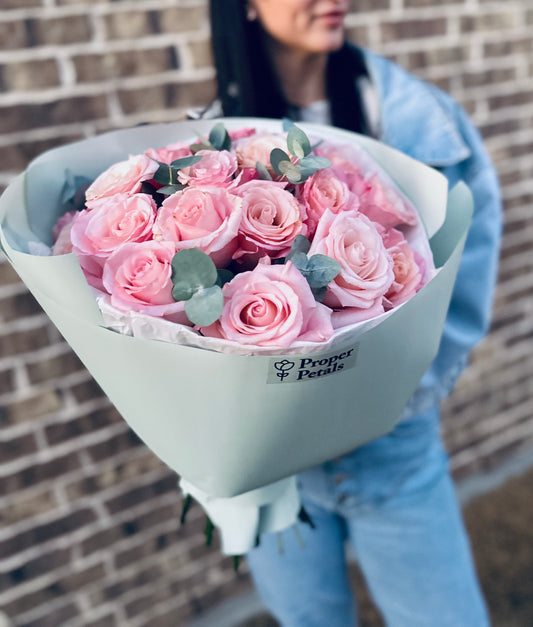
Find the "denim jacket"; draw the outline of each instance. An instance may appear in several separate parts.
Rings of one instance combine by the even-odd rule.
[[[474,199],[474,214],[467,238],[437,356],[402,415],[402,419],[424,412],[438,405],[448,394],[467,363],[470,351],[488,331],[497,272],[501,231],[501,201],[498,180],[493,166],[484,148],[480,135],[470,122],[461,107],[439,89],[416,78],[393,63],[368,51],[363,51],[371,81],[376,93],[379,110],[379,140],[442,172],[447,177],[451,189],[460,180],[464,181],[472,191]]]
[[[367,118],[377,139],[440,171],[448,179],[450,188],[462,180],[469,186],[474,198],[474,212],[443,332],[438,354],[403,413],[400,420],[428,411],[437,406],[450,392],[456,380],[467,364],[470,352],[488,331],[497,272],[501,231],[501,201],[498,180],[493,166],[485,150],[479,133],[472,125],[463,109],[451,98],[439,89],[413,76],[392,62],[363,49],[363,54],[370,80],[370,97],[363,98],[363,105],[368,109]],[[222,115],[220,102],[216,101],[201,113],[192,113],[191,117],[213,118]]]

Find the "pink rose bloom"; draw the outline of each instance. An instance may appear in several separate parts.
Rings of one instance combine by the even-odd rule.
[[[72,245],[70,232],[72,227],[72,224],[79,212],[74,210],[66,213],[59,217],[56,223],[52,229],[52,238],[54,243],[53,250],[53,255],[58,255],[67,254],[72,252]]]
[[[241,206],[242,202],[240,198],[230,194],[224,188],[213,188],[202,190],[195,188],[188,188],[165,199],[158,213],[153,229],[154,239],[174,242],[176,250],[184,248],[198,248],[210,256],[218,267],[223,267],[229,264],[237,247],[237,235],[242,213]]]
[[[283,188],[284,184],[279,184],[269,181],[253,180],[238,188],[239,193],[242,197],[242,219],[239,229],[239,246],[232,258],[247,262],[255,262],[265,254],[272,258],[281,257],[288,253],[296,236],[302,232],[303,218],[303,210],[292,194]]]
[[[116,163],[111,166],[96,178],[86,191],[86,197],[88,204],[92,205],[93,201],[106,197],[121,193],[128,194],[133,194],[140,191],[142,182],[146,181],[151,179],[159,167],[157,163],[145,154],[131,156],[128,160]]]
[[[318,146],[313,152],[318,156],[322,156],[328,158],[336,171],[340,171],[344,175],[344,179],[350,190],[355,193],[363,177],[360,166],[358,165],[360,152],[352,146],[348,144],[336,145],[338,144],[331,144],[325,141]]]
[[[356,307],[362,309],[370,309],[384,297],[394,278],[392,260],[375,225],[365,216],[361,214],[354,215],[348,212],[342,212],[337,215],[327,209],[319,222],[315,236],[308,255],[320,253],[335,259],[341,266],[341,272],[328,286],[324,303],[332,308],[345,307]]]
[[[250,127],[245,127],[240,129],[234,130],[228,130],[228,134],[232,142],[255,135],[257,129]]]
[[[174,246],[168,242],[146,241],[127,243],[122,246],[107,259],[103,272],[103,285],[105,289],[111,296],[111,304],[119,309],[126,310],[131,310],[166,319],[183,324],[188,324],[184,309],[184,302],[175,302],[172,296],[172,271],[171,262],[175,252]]]
[[[226,151],[201,150],[196,153],[196,156],[202,156],[201,160],[193,165],[179,170],[178,175],[178,181],[184,185],[195,186],[213,186],[228,187],[233,183],[235,174],[238,168],[237,159],[233,153]]]
[[[79,212],[72,225],[70,234],[74,252],[78,257],[82,268],[88,277],[89,283],[96,287],[100,287],[99,281],[105,261],[114,251],[126,242],[138,242],[147,240],[152,238],[152,229],[156,215],[156,206],[151,196],[144,194],[137,194],[129,195],[123,193],[93,201],[92,209]]]
[[[297,198],[304,204],[307,216],[306,221],[309,237],[313,236],[320,218],[327,208],[335,214],[346,210],[357,211],[359,204],[357,197],[349,191],[344,175],[340,170],[331,167],[319,170],[306,180],[304,184],[297,187]]]
[[[392,228],[403,224],[408,225],[416,225],[418,221],[418,217],[415,210],[409,205],[391,188],[382,183],[376,173],[366,179],[367,186],[360,198],[360,211],[369,217],[372,221],[380,224],[387,228]]]
[[[224,299],[223,313],[217,322],[201,330],[206,336],[223,338],[247,345],[289,347],[296,341],[322,342],[327,340],[333,335],[333,328],[331,324],[331,310],[315,300],[306,280],[290,261],[285,265],[272,265],[260,263],[251,271],[238,274],[223,287]]]
[[[176,160],[189,156],[193,154],[188,144],[184,142],[177,142],[158,149],[151,148],[145,151],[145,154],[152,159],[156,160],[163,163],[169,164]]]
[[[423,275],[425,268],[425,264],[422,258],[414,252],[401,232],[395,229],[390,229],[384,238],[385,244],[393,260],[393,265],[394,279],[389,289],[385,295],[385,306],[389,309],[409,300],[423,285]]]
[[[267,167],[271,174],[273,173],[270,162],[270,153],[275,147],[287,151],[286,139],[280,135],[268,134],[256,135],[238,142],[235,148],[239,166],[244,169],[248,168],[255,169],[257,161],[261,163]]]

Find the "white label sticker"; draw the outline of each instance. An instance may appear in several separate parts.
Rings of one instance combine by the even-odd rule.
[[[293,383],[314,380],[346,371],[354,367],[356,363],[358,344],[353,347],[326,353],[306,355],[296,355],[288,357],[275,357],[270,360],[267,380],[267,384]]]

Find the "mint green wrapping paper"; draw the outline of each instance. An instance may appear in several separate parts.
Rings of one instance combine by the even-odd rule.
[[[166,464],[204,492],[215,497],[230,497],[270,484],[313,465],[341,455],[391,430],[437,351],[453,285],[473,209],[471,195],[462,183],[447,196],[447,181],[439,173],[375,141],[340,130],[312,125],[301,125],[310,135],[322,135],[340,142],[355,141],[372,153],[421,213],[440,271],[418,294],[368,331],[344,334],[321,352],[312,355],[240,356],[122,335],[104,327],[98,306],[74,255],[43,257],[28,254],[31,241],[50,243],[49,233],[58,216],[59,199],[65,168],[92,178],[114,162],[149,148],[192,138],[195,130],[208,134],[212,121],[139,127],[119,131],[50,151],[34,161],[25,173],[16,178],[0,199],[0,239],[6,255],[29,289],[130,426]],[[227,128],[254,126],[281,131],[279,122],[245,119],[224,120]]]

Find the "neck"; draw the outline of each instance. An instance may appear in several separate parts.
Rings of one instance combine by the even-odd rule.
[[[327,98],[326,85],[326,70],[328,58],[327,53],[310,54],[288,49],[271,40],[266,40],[267,48],[274,67],[275,73],[278,77],[282,91],[287,101],[295,106],[304,107],[316,101],[323,100]]]

